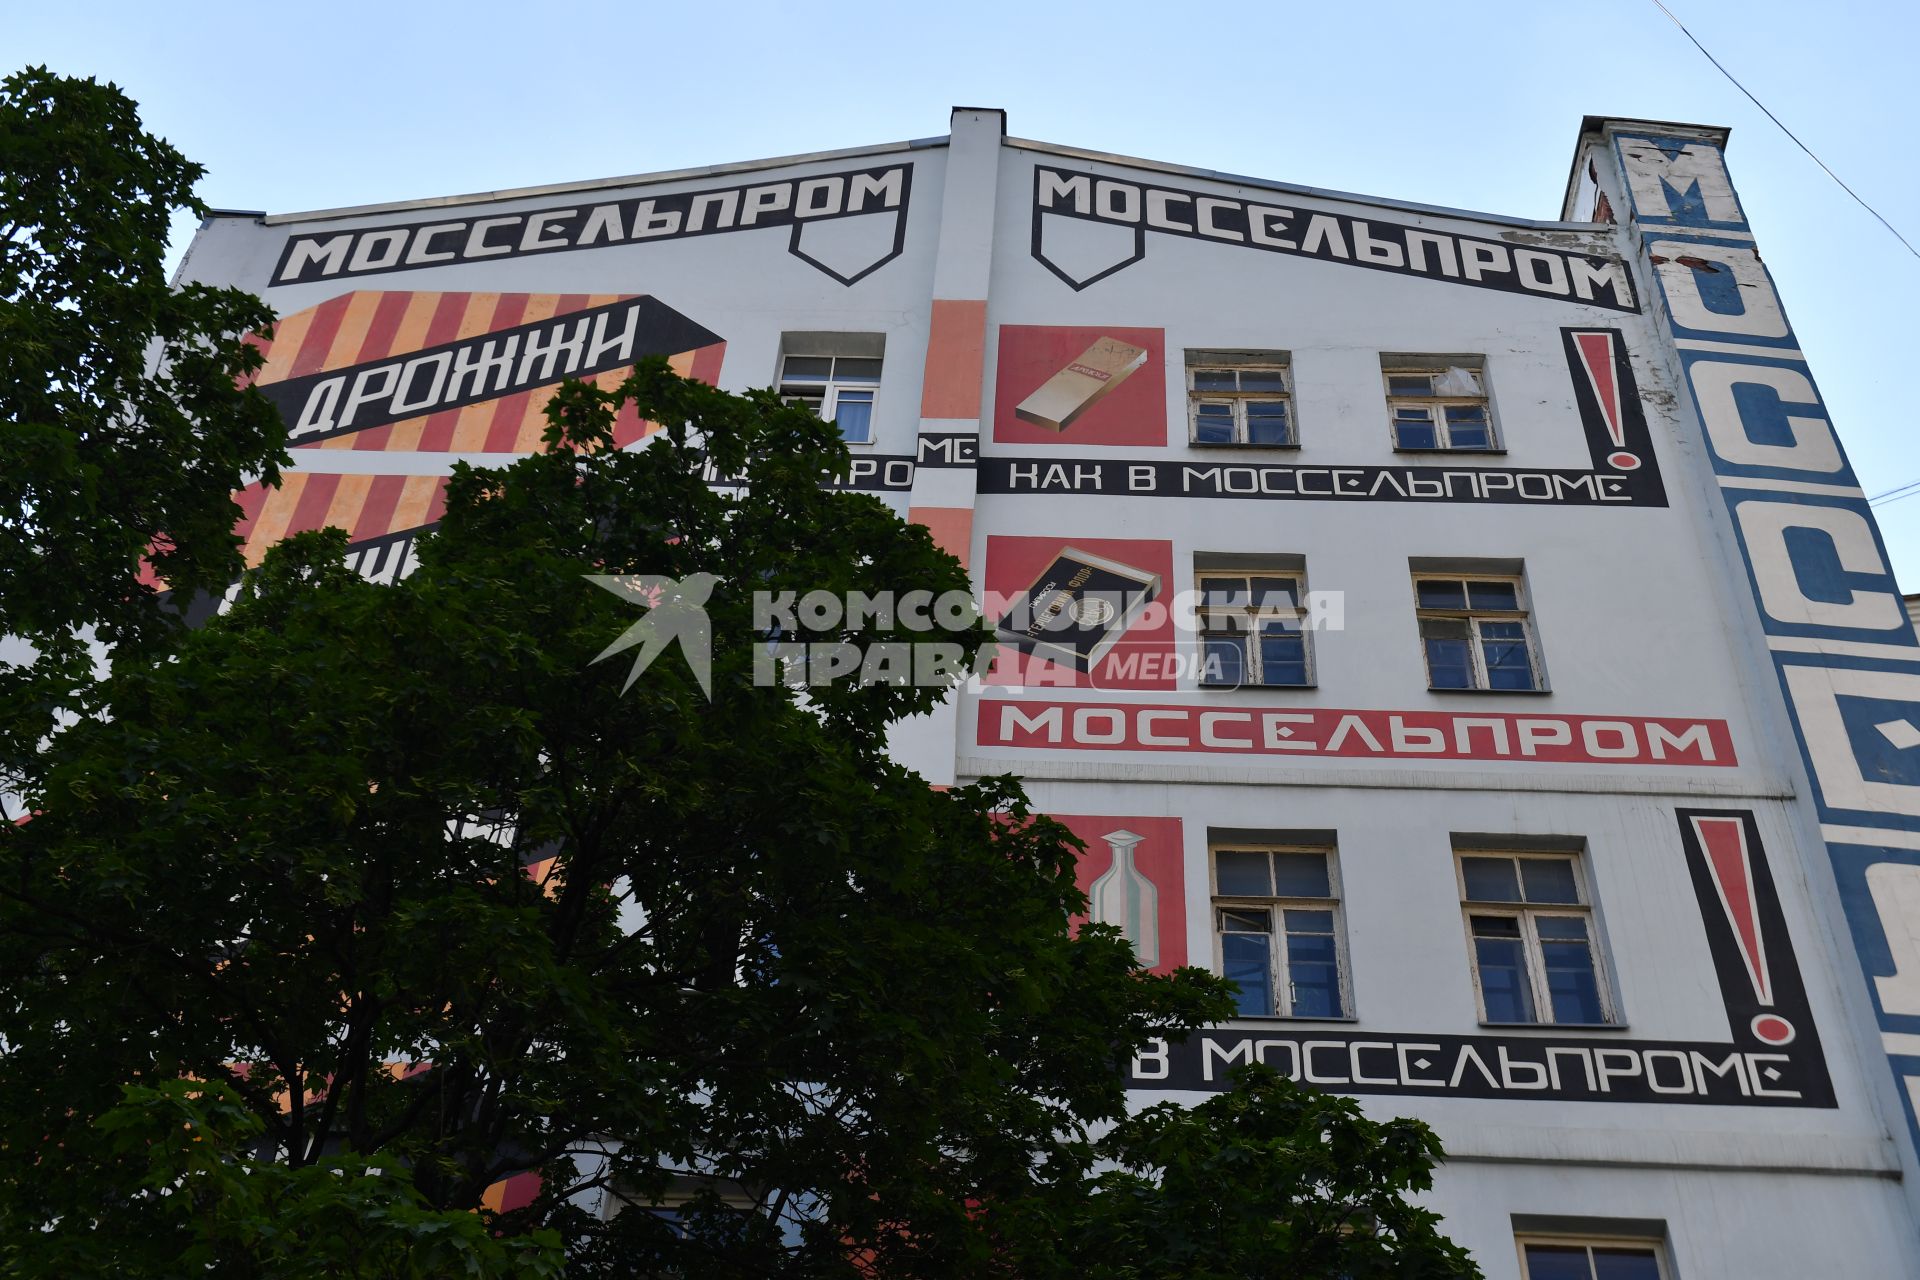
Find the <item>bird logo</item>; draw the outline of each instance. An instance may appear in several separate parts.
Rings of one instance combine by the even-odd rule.
[[[590,582],[648,611],[591,661],[595,663],[636,646],[640,647],[621,692],[626,692],[659,655],[677,639],[691,671],[705,694],[711,701],[711,625],[705,606],[718,579],[714,574],[699,571],[679,580],[658,575],[585,575]]]

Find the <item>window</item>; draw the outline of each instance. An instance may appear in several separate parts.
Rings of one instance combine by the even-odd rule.
[[[1489,451],[1498,449],[1483,372],[1477,365],[1452,362],[1478,359],[1465,357],[1383,357],[1383,370],[1395,448],[1401,450]]]
[[[1298,443],[1293,428],[1289,363],[1287,352],[1187,351],[1187,364],[1191,439],[1194,444],[1287,447]]]
[[[1221,974],[1239,985],[1238,1010],[1242,1015],[1341,1018],[1350,1016],[1335,862],[1330,850],[1256,846],[1236,844],[1213,848],[1214,910]]]
[[[822,334],[784,334],[777,391],[784,401],[806,405],[823,419],[837,424],[844,439],[851,443],[867,444],[873,441],[875,399],[881,378],[884,336],[876,334]]]
[[[1593,1240],[1585,1241],[1561,1238],[1523,1239],[1517,1241],[1521,1256],[1523,1280],[1665,1280],[1667,1275],[1658,1245],[1651,1242]]]
[[[1523,584],[1518,576],[1474,577],[1451,574],[1440,576],[1416,573],[1414,580],[1418,626],[1431,690],[1539,691],[1545,688],[1532,637]]]
[[[1577,854],[1460,851],[1457,862],[1481,1020],[1490,1023],[1606,1024],[1613,1021],[1595,939],[1590,903]]]
[[[1313,685],[1308,638],[1302,606],[1303,575],[1298,569],[1271,565],[1223,572],[1202,567],[1196,576],[1201,630],[1201,684],[1205,687],[1283,686],[1306,687]]]

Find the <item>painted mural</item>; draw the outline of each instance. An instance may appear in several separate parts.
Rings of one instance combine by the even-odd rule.
[[[1452,452],[1444,464],[1302,466],[1288,461],[1253,461],[1245,446],[1223,456],[1210,447],[1187,447],[1184,420],[1169,434],[1166,333],[1158,328],[1004,325],[1000,329],[992,437],[995,444],[1062,446],[1060,454],[1000,454],[979,459],[978,490],[986,494],[1078,495],[1290,501],[1487,503],[1507,505],[1664,507],[1666,493],[1623,332],[1609,327],[1562,328],[1570,391],[1591,463],[1585,468],[1523,469],[1484,465],[1472,452]],[[1175,461],[1133,457],[1120,462],[1077,451],[1083,447],[1167,448],[1172,445],[1184,454]]]
[[[1174,689],[1175,618],[1162,598],[1174,581],[1171,542],[1160,540],[990,535],[986,543],[986,604],[1002,648],[987,679],[989,684],[1126,689]]]
[[[1615,135],[1615,147],[1668,328],[1696,408],[1808,778],[1854,946],[1874,997],[1883,1046],[1907,1111],[1909,1138],[1920,1146],[1920,749],[1920,649],[1865,495],[1849,464],[1757,247],[1718,145],[1699,137],[1639,132]]]
[[[476,214],[451,211],[439,217],[400,223],[298,233],[289,237],[269,281],[274,285],[345,279],[435,266],[495,262],[520,257],[765,230],[788,230],[788,253],[849,287],[902,253],[913,172],[911,163],[885,166],[708,189],[606,200],[577,199],[529,210]],[[810,243],[808,229],[857,218],[881,221],[860,238],[872,242],[851,260]]]
[[[238,527],[248,565],[257,564],[270,545],[294,533],[333,525],[349,533],[349,563],[369,578],[388,581],[410,568],[413,540],[444,514],[445,461],[419,466],[419,454],[523,454],[541,449],[545,407],[560,383],[570,377],[611,388],[644,356],[663,355],[678,373],[711,382],[717,379],[726,347],[719,336],[649,296],[360,290],[282,317],[271,339],[257,339],[267,361],[254,380],[288,422],[293,465],[276,488],[252,485],[235,495],[244,515]],[[651,430],[625,405],[615,421],[616,443],[631,444]],[[404,456],[390,464],[325,459],[313,455],[340,451]]]
[[[1626,264],[1608,253],[1585,253],[1436,230],[1401,222],[1358,218],[1319,207],[1279,191],[1254,199],[1054,165],[1036,165],[1033,171],[1031,257],[1074,291],[1082,290],[1146,258],[1153,235],[1195,239],[1241,251],[1297,257],[1462,286],[1585,304],[1621,312],[1637,312],[1639,308]],[[1113,231],[1105,261],[1087,259],[1084,244],[1087,223]]]
[[[1227,1089],[1234,1066],[1259,1061],[1290,1077],[1336,1093],[1718,1106],[1833,1108],[1835,1096],[1756,821],[1750,810],[1678,810],[1674,813],[1727,1017],[1728,1039],[1708,1042],[1650,1041],[1543,1028],[1548,1034],[1456,1035],[1351,1031],[1337,1023],[1311,1027],[1279,1020],[1259,1029],[1207,1029],[1180,1043],[1156,1042],[1132,1061],[1128,1083],[1138,1089],[1216,1091]]]
[[[1186,931],[1182,822],[1177,817],[1133,815],[1121,817],[1054,814],[1056,818],[1087,845],[1076,869],[1076,885],[1089,896],[1089,918],[1117,927],[1134,945],[1139,964],[1162,974],[1190,963],[1208,964],[1207,959],[1190,960]]]

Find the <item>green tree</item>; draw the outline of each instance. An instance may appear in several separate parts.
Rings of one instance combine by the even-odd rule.
[[[987,1242],[966,1229],[968,1200],[1016,1196],[1055,1133],[1119,1112],[1118,1060],[1140,1040],[1221,1011],[1213,979],[1137,975],[1126,943],[1105,930],[1071,936],[1073,847],[1003,782],[939,792],[886,757],[884,728],[935,703],[943,690],[882,684],[793,691],[756,686],[752,591],[966,591],[962,568],[874,499],[821,487],[847,457],[831,428],[805,411],[684,382],[652,364],[628,387],[645,416],[671,425],[645,450],[611,449],[611,398],[578,385],[556,397],[555,451],[453,480],[445,524],[403,584],[375,587],[342,568],[339,534],[296,537],[270,557],[230,615],[149,661],[123,657],[49,749],[34,820],[15,834],[0,932],[10,982],[0,1009],[0,1125],[18,1248],[84,1225],[33,1173],[119,1104],[126,1084],[184,1078],[221,1083],[257,1117],[264,1151],[295,1168],[339,1151],[400,1161],[428,1206],[466,1211],[502,1176],[531,1167],[552,1173],[539,1200],[502,1229],[559,1221],[562,1197],[594,1181],[645,1199],[693,1176],[755,1200],[754,1230],[726,1237],[735,1274],[762,1274],[860,1242],[880,1256],[977,1262]],[[640,612],[583,578],[607,570],[680,578],[713,572],[711,702],[677,654],[658,662],[622,696],[626,663],[592,661]],[[564,1160],[618,1137],[619,1151],[566,1176]],[[87,1229],[146,1248],[106,1207]],[[710,487],[706,464],[742,483]]]
[[[491,1221],[504,1240],[556,1230],[580,1275],[1031,1275],[1093,1198],[1136,1120],[1096,1144],[1089,1135],[1125,1115],[1121,1067],[1133,1049],[1227,1013],[1224,984],[1203,972],[1147,975],[1111,928],[1072,929],[1076,843],[1003,779],[938,791],[888,758],[886,729],[935,705],[944,689],[879,683],[791,689],[755,683],[768,640],[752,592],[967,591],[964,569],[875,499],[822,486],[848,459],[831,426],[762,392],[742,398],[678,378],[653,361],[614,394],[572,385],[555,397],[547,451],[499,471],[460,471],[417,571],[397,586],[373,586],[342,567],[340,534],[300,535],[272,552],[229,614],[150,660],[121,659],[49,748],[34,820],[14,833],[0,905],[0,963],[16,976],[0,998],[0,1237],[17,1272],[50,1271],[83,1232],[99,1263],[127,1275],[165,1274],[207,1215],[165,1216],[93,1151],[160,1082],[190,1080],[258,1127],[223,1149],[236,1168],[378,1167],[409,1182],[408,1211],[466,1212],[503,1176],[534,1168],[546,1176],[534,1203]],[[594,660],[641,612],[583,579],[608,571],[680,579],[711,573],[712,699],[677,652],[659,659],[626,691],[626,662]],[[612,408],[624,396],[665,429],[643,450],[611,448]],[[889,629],[798,635],[800,641],[983,640],[978,621],[943,636]],[[604,1226],[570,1201],[598,1188],[636,1205]],[[258,1234],[226,1233],[239,1256],[266,1258]],[[677,1226],[648,1208],[683,1202]],[[531,1268],[539,1252],[485,1264]]]
[[[83,628],[116,647],[143,646],[165,638],[174,621],[156,606],[158,588],[143,564],[183,591],[225,586],[239,570],[233,494],[249,477],[276,475],[286,435],[275,410],[239,380],[259,366],[260,354],[241,335],[265,328],[273,316],[259,300],[239,290],[168,286],[162,265],[173,212],[206,212],[192,191],[203,170],[142,128],[135,105],[115,87],[32,68],[0,80],[0,634],[32,642],[40,659],[0,657],[0,786],[37,763],[34,749],[68,688],[87,680],[91,659]]]
[[[1347,1105],[1257,1079],[1197,1110],[1126,1115],[1121,1066],[1143,1042],[1225,1016],[1224,984],[1200,971],[1146,975],[1111,928],[1073,929],[1075,841],[1003,779],[937,791],[888,757],[888,730],[937,704],[945,689],[846,682],[799,691],[756,683],[769,641],[981,642],[979,622],[932,637],[898,626],[769,636],[752,592],[967,592],[964,569],[875,500],[826,488],[849,458],[831,427],[766,395],[732,397],[646,364],[616,393],[569,385],[554,398],[548,453],[453,478],[445,521],[408,580],[380,588],[346,571],[338,532],[299,535],[271,553],[227,615],[194,632],[161,607],[143,558],[180,591],[223,588],[238,573],[230,490],[281,461],[280,424],[243,382],[258,358],[235,336],[270,319],[258,301],[230,291],[166,289],[159,270],[168,209],[190,207],[196,169],[149,135],[117,90],[28,71],[0,85],[0,450],[0,632],[33,641],[39,661],[0,671],[0,763],[31,820],[0,831],[0,1275],[535,1276],[912,1276],[1224,1274],[1371,1275],[1396,1258],[1436,1275],[1469,1273],[1400,1193],[1421,1187],[1437,1149],[1418,1125],[1367,1126]],[[626,687],[630,650],[595,661],[644,612],[584,579],[612,573],[711,582],[712,697],[677,651]],[[665,428],[646,449],[611,448],[612,413],[623,397]],[[533,1201],[505,1214],[486,1209],[488,1187],[530,1170],[542,1175]],[[580,1207],[596,1194],[630,1207],[607,1222]],[[1203,1232],[1206,1205],[1253,1206]]]
[[[1354,1102],[1292,1083],[1265,1067],[1241,1067],[1231,1089],[1191,1108],[1163,1102],[1126,1117],[1086,1150],[1098,1161],[1076,1187],[1078,1201],[1057,1216],[1022,1274],[1034,1280],[1056,1275],[1084,1280],[1294,1280],[1299,1276],[1349,1280],[1415,1280],[1478,1274],[1465,1251],[1442,1236],[1436,1215],[1407,1201],[1407,1193],[1428,1189],[1441,1146],[1428,1128],[1412,1120],[1370,1121]]]

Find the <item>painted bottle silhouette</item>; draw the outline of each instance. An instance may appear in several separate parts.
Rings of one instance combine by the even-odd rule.
[[[1156,888],[1138,869],[1134,860],[1134,850],[1145,837],[1123,829],[1106,834],[1103,838],[1112,850],[1112,865],[1089,889],[1091,919],[1117,926],[1132,943],[1139,963],[1146,968],[1156,967],[1159,959],[1159,943]]]

